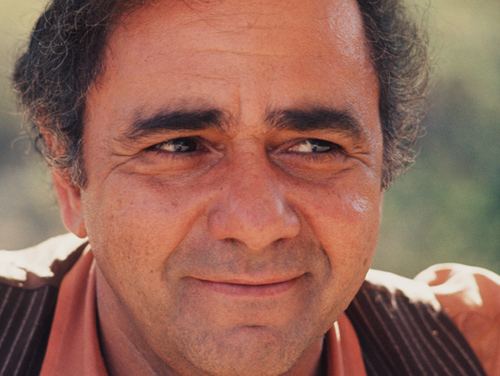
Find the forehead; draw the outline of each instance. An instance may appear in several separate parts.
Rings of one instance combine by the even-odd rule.
[[[288,52],[291,41],[299,49],[309,52],[317,46],[319,42],[333,42],[343,48],[345,53],[358,53],[359,42],[363,42],[362,20],[356,0],[310,0],[306,1],[294,0],[269,0],[265,1],[245,0],[208,0],[204,1],[154,0],[141,7],[135,7],[133,13],[127,13],[120,18],[113,37],[114,42],[118,42],[120,36],[129,41],[132,34],[138,33],[152,37],[161,38],[164,33],[175,34],[173,42],[185,42],[189,45],[205,46],[202,40],[215,39],[222,45],[231,37],[237,37],[242,51],[251,48],[260,47],[262,52],[269,51],[266,47],[272,39],[261,40],[263,36],[280,39],[284,43],[280,50]],[[190,31],[207,33],[196,39],[191,38]],[[221,33],[229,34],[227,39],[221,37]]]
[[[122,17],[108,40],[104,73],[98,83],[98,93],[121,103],[131,102],[136,112],[154,110],[157,106],[185,104],[196,100],[208,105],[224,103],[240,113],[245,110],[240,104],[244,103],[251,108],[308,104],[310,102],[364,108],[377,105],[378,90],[364,35],[362,21],[356,0],[325,0],[255,1],[221,0],[217,1],[155,1]],[[111,99],[107,110],[112,111],[118,104]]]

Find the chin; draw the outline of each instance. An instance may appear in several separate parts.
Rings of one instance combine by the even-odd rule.
[[[187,349],[186,357],[189,363],[195,365],[199,372],[192,370],[187,374],[204,374],[222,376],[270,376],[283,375],[290,371],[297,363],[307,348],[303,338],[293,338],[294,334],[285,336],[281,332],[265,327],[238,327],[223,336],[200,338],[194,345]]]

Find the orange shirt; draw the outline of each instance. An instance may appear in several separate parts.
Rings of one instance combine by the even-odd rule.
[[[86,252],[78,261],[62,281],[56,307],[54,319],[49,338],[47,350],[42,367],[41,376],[69,375],[94,376],[104,376],[108,374],[102,357],[97,331],[97,321],[95,275],[95,266],[93,262],[92,252]]]
[[[99,376],[107,374],[98,339],[95,282],[95,269],[92,253],[86,252],[62,281],[46,354],[41,371],[41,376],[66,375]],[[475,351],[486,370],[500,370],[500,277],[483,269],[467,267],[455,264],[431,267],[416,277],[420,280],[426,282],[431,288],[445,310],[465,336]],[[347,316],[343,314],[334,324],[327,334],[328,362],[328,376],[362,376],[366,375],[360,347],[356,334]]]

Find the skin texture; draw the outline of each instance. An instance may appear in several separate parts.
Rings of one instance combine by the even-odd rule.
[[[360,15],[355,1],[336,0],[248,1],[223,0],[216,2],[156,2],[124,17],[109,38],[104,71],[88,94],[84,133],[84,161],[89,183],[82,191],[71,185],[65,176],[54,170],[54,180],[66,226],[79,236],[89,236],[97,265],[98,310],[103,349],[109,371],[118,375],[177,374],[251,375],[314,374],[317,370],[324,334],[358,291],[367,271],[376,245],[381,203],[382,140],[378,108],[378,85],[365,42]],[[158,129],[132,138],[131,126],[158,114],[176,111],[199,113],[208,109],[224,115],[220,126],[190,126],[198,129]],[[310,113],[319,108],[348,112],[358,125],[357,132],[349,132],[340,120],[327,127],[310,127],[304,118],[293,128],[286,117],[280,128],[270,125],[270,114],[291,110]]]

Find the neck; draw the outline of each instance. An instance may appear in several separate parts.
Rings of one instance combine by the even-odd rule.
[[[323,363],[322,355],[324,351],[323,347],[324,345],[324,338],[322,337],[313,342],[304,352],[301,357],[290,371],[282,376],[315,376],[326,375],[326,371]]]
[[[106,367],[110,375],[119,375],[123,376],[134,375],[152,376],[161,375],[176,375],[176,373],[155,355],[151,352],[148,352],[149,347],[134,327],[132,319],[127,315],[125,307],[121,304],[107,282],[99,268],[97,266],[96,271],[96,281],[97,305],[99,329],[101,348]]]

